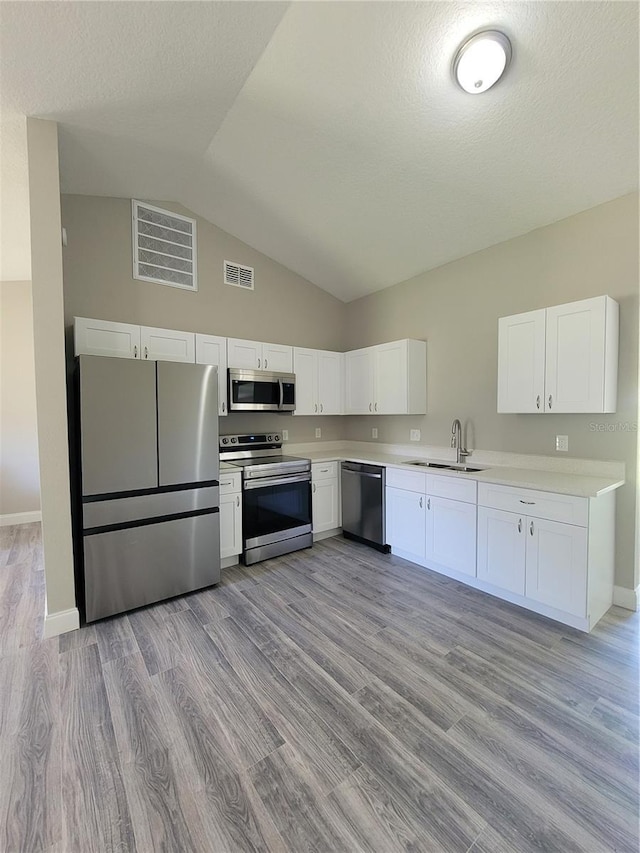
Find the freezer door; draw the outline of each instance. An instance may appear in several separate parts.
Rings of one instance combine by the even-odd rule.
[[[86,621],[89,622],[217,583],[220,579],[220,538],[218,510],[199,515],[134,526],[84,536],[85,590]]]
[[[159,486],[219,480],[218,418],[218,383],[217,366],[168,362],[157,362],[158,418]]]
[[[157,486],[156,390],[155,363],[82,354],[79,358],[80,388],[82,490],[84,496],[153,488]]]

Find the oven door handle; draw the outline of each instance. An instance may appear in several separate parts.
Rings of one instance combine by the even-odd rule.
[[[243,485],[244,490],[248,490],[268,487],[306,481],[311,483],[310,473],[303,473],[301,474],[276,478],[264,478],[246,481]]]
[[[283,383],[281,378],[278,379],[279,393],[279,402],[278,409],[282,409],[284,404],[284,396]]]

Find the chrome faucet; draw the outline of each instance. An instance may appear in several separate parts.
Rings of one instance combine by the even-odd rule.
[[[464,462],[469,454],[468,450],[462,446],[462,428],[460,420],[456,418],[452,424],[452,428],[451,447],[456,448],[456,464],[460,464]]]

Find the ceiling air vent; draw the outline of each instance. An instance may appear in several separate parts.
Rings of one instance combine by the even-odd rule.
[[[190,290],[197,291],[197,266],[196,223],[193,219],[134,200],[132,200],[133,254],[133,278]]]
[[[239,287],[250,290],[254,290],[254,268],[227,261],[224,261],[224,283],[230,285]]]

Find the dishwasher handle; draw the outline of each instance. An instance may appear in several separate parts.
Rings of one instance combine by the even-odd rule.
[[[342,468],[342,473],[353,474],[365,477],[378,479],[382,479],[382,473],[370,473],[349,468]]]

